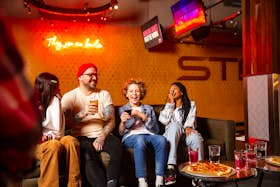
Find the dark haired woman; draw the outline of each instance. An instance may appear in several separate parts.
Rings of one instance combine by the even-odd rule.
[[[75,187],[81,186],[81,182],[79,160],[79,144],[78,140],[71,136],[64,136],[65,130],[65,124],[64,115],[61,109],[61,99],[59,91],[59,80],[55,75],[45,72],[38,75],[35,80],[35,97],[37,100],[38,107],[41,113],[42,135],[41,143],[39,145],[36,151],[36,155],[41,162],[40,165],[40,177],[38,183],[39,187],[42,186],[46,186],[59,187],[59,167],[61,160],[61,154],[64,149],[66,150],[66,167],[67,169],[66,174],[68,178],[68,186]]]
[[[168,157],[167,166],[167,170],[165,180],[166,185],[172,184],[176,182],[176,174],[175,167],[177,164],[177,149],[180,138],[184,133],[186,136],[186,142],[187,146],[193,149],[198,149],[198,160],[203,160],[203,139],[201,135],[195,130],[196,114],[196,107],[195,102],[190,100],[188,96],[187,91],[185,87],[181,82],[175,82],[171,84],[164,109],[160,112],[159,121],[166,126],[164,135],[167,139],[170,145],[170,149]]]
[[[163,186],[164,181],[163,178],[165,170],[167,151],[167,142],[164,136],[158,135],[159,129],[156,117],[153,108],[149,105],[142,104],[141,101],[145,96],[145,87],[143,82],[138,80],[130,79],[124,84],[123,89],[123,93],[127,100],[128,98],[128,103],[119,108],[119,113],[121,120],[120,124],[119,129],[120,134],[123,135],[122,142],[126,148],[133,148],[134,150],[135,173],[139,183],[138,187],[148,187],[146,179],[147,175],[146,162],[146,150],[148,144],[152,146],[155,152],[155,167],[156,179],[155,186],[158,187]]]

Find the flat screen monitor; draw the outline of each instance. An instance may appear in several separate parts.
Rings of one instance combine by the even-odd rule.
[[[204,10],[202,0],[181,0],[171,6],[171,9],[173,17],[174,24],[176,35],[179,35],[184,33],[206,23],[205,13]]]
[[[141,26],[142,35],[143,37],[145,49],[146,48],[148,49],[154,47],[162,43],[163,42],[163,38],[161,26],[160,27],[159,21],[157,16],[156,16]]]

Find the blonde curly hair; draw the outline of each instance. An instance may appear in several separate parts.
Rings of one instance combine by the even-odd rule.
[[[141,79],[137,79],[131,78],[125,82],[122,88],[122,92],[124,97],[127,99],[126,94],[127,94],[128,86],[132,84],[134,84],[138,85],[138,86],[140,90],[140,100],[144,99],[145,95],[146,95],[146,91],[145,84]]]

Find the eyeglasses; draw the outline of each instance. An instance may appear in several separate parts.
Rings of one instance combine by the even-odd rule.
[[[95,77],[96,79],[98,74],[96,73],[86,73],[88,74],[83,74],[81,75],[86,75],[90,77]]]

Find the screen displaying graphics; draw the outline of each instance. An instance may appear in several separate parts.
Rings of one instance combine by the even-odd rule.
[[[206,20],[203,5],[201,0],[181,0],[171,6],[172,15],[173,15],[174,24],[176,35],[179,35],[185,32],[195,28],[206,23]]]
[[[159,23],[158,18],[156,15],[155,17],[150,20],[146,23],[141,26],[141,29],[144,42],[145,48],[151,48],[158,45],[162,43],[163,41],[162,31]]]

